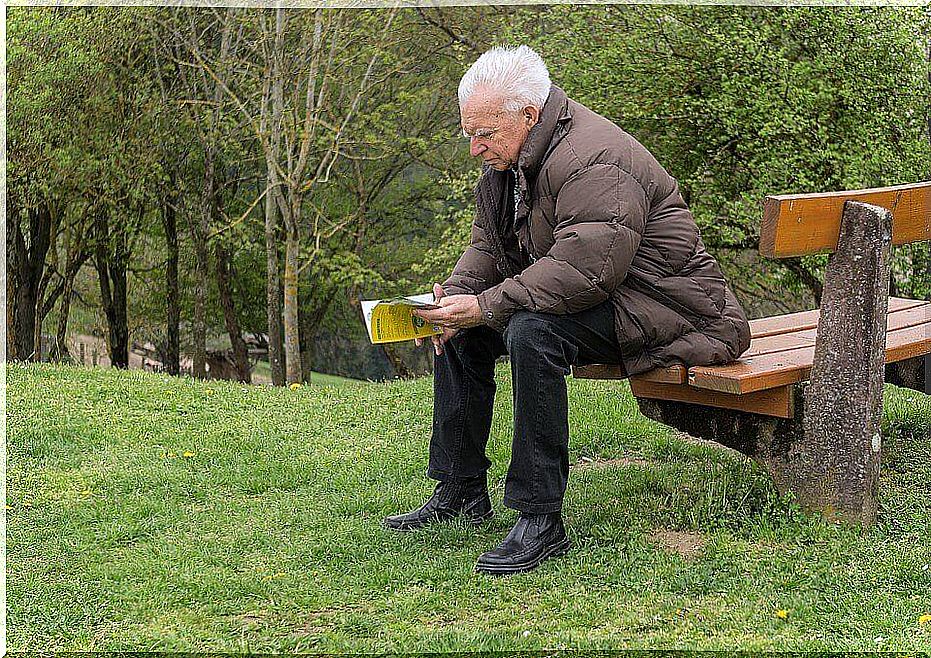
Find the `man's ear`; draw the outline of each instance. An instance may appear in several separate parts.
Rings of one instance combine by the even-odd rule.
[[[539,122],[539,109],[533,106],[527,105],[521,112],[521,119],[525,122],[528,129],[531,128]]]

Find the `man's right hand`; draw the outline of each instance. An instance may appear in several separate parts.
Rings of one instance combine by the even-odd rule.
[[[444,351],[444,344],[452,338],[458,333],[458,329],[443,327],[443,334],[431,336],[431,341],[433,345],[436,356],[442,355]],[[436,301],[445,296],[445,292],[440,284],[434,282],[433,290]],[[415,345],[419,347],[425,341],[421,338],[414,338]]]

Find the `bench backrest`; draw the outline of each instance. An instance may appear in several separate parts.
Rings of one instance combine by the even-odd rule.
[[[760,238],[760,255],[772,258],[781,258],[834,251],[837,244],[845,200],[860,201],[889,209],[893,214],[893,244],[898,245],[931,240],[931,180],[920,183],[862,190],[808,194],[766,196]]]

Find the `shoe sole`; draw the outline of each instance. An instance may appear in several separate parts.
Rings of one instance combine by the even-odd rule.
[[[485,573],[490,575],[501,576],[508,575],[530,571],[538,567],[541,563],[550,558],[560,556],[568,552],[571,546],[571,543],[568,537],[562,541],[552,546],[538,558],[532,562],[519,565],[487,565],[477,564],[474,569],[478,573]]]
[[[393,526],[386,523],[382,524],[384,528],[400,532],[414,532],[439,523],[449,523],[461,520],[471,525],[476,526],[480,525],[490,519],[494,516],[494,511],[490,510],[487,514],[480,517],[471,517],[457,516],[441,520],[434,520],[421,525],[409,525]]]

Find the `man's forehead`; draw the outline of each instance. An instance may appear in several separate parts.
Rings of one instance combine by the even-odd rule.
[[[486,121],[495,121],[506,113],[504,106],[504,98],[499,94],[479,88],[467,99],[460,109],[463,123],[472,123]]]

